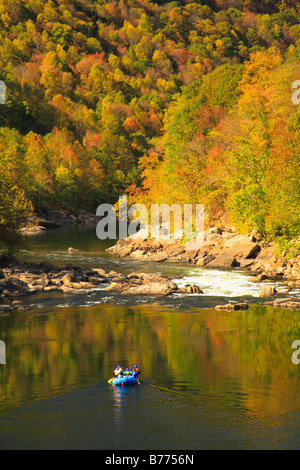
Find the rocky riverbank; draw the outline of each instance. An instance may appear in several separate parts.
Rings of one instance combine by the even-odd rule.
[[[300,296],[290,296],[286,293],[290,290],[300,289],[300,254],[288,260],[275,244],[267,243],[256,233],[243,236],[231,231],[213,228],[205,232],[203,245],[196,250],[175,240],[154,240],[131,238],[120,240],[107,251],[116,256],[160,263],[165,261],[186,263],[201,267],[225,269],[243,268],[252,274],[252,282],[266,282],[261,291],[262,302],[276,307],[300,310]],[[45,262],[39,264],[29,263],[20,263],[15,257],[0,256],[0,313],[5,314],[15,309],[24,310],[21,298],[27,296],[44,292],[60,292],[68,294],[85,294],[92,290],[101,288],[107,291],[127,296],[131,295],[164,297],[175,293],[190,294],[203,294],[201,286],[191,285],[181,288],[169,277],[156,273],[133,272],[128,274],[123,274],[113,271],[106,271],[100,267],[91,269],[72,265],[61,267]],[[247,304],[236,301],[229,304],[220,305],[215,308],[231,310],[247,310]],[[271,280],[279,282],[285,288],[285,292],[278,290],[267,282]],[[94,223],[87,213],[82,213],[83,220]],[[78,224],[78,219],[66,215],[66,219]]]
[[[272,281],[281,282],[287,291],[300,288],[300,252],[295,252],[295,256],[286,257],[286,253],[280,251],[279,246],[274,243],[268,243],[258,232],[254,231],[247,235],[241,235],[231,229],[211,228],[204,233],[203,244],[199,249],[191,249],[193,241],[185,244],[173,239],[168,240],[158,239],[153,240],[144,238],[130,237],[118,241],[116,245],[107,249],[109,253],[119,257],[128,257],[134,260],[148,261],[160,263],[167,262],[186,263],[203,268],[231,269],[235,268],[244,269],[253,275],[252,282],[267,282]],[[296,308],[300,310],[300,297],[290,297],[285,296],[270,303],[276,307]],[[283,295],[270,285],[264,285],[260,296],[266,298]]]
[[[241,235],[235,232],[218,228],[212,228],[204,232],[204,242],[199,249],[191,249],[193,241],[185,244],[173,239],[168,240],[158,239],[154,240],[130,237],[118,241],[116,245],[107,249],[109,253],[119,257],[128,257],[132,259],[155,262],[177,262],[187,263],[201,267],[225,269],[237,267],[245,269],[254,275],[260,280],[273,278],[277,280],[284,279],[298,281],[300,287],[300,252],[293,257],[287,258],[284,252],[280,252],[279,246],[274,243],[267,243],[257,231],[247,235]]]
[[[58,211],[54,210],[50,210],[43,213],[38,213],[32,216],[32,218],[26,221],[21,228],[21,231],[24,236],[29,236],[46,230],[59,228],[63,226],[75,224],[96,224],[99,222],[100,218],[93,214],[83,210],[73,211],[62,210]]]
[[[0,256],[0,300],[0,313],[6,313],[15,309],[20,310],[24,310],[25,308],[21,301],[22,297],[36,294],[44,292],[60,292],[68,294],[85,294],[90,291],[95,289],[102,288],[107,291],[119,293],[126,295],[141,295],[166,296],[175,292],[196,293],[201,291],[195,286],[191,286],[186,289],[179,289],[176,283],[173,282],[171,278],[160,274],[132,273],[126,275],[113,271],[106,271],[101,268],[82,268],[78,266],[70,265],[63,267],[56,266],[47,262],[43,262],[39,264],[29,263],[20,263],[16,258],[7,256]]]

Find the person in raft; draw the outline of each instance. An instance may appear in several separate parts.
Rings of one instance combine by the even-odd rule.
[[[136,366],[138,365],[134,365],[132,372],[132,376],[137,379],[138,379],[138,377],[140,374],[140,369]]]
[[[113,377],[122,377],[123,375],[123,370],[121,366],[119,364],[114,371],[113,375],[115,376]]]

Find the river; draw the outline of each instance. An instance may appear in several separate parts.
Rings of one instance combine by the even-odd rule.
[[[251,449],[300,449],[300,366],[292,362],[292,343],[300,338],[300,311],[290,311],[262,305],[259,295],[261,284],[251,283],[247,274],[237,269],[229,271],[203,269],[174,263],[146,263],[111,257],[104,249],[113,244],[97,240],[94,227],[71,227],[40,233],[29,239],[27,248],[18,257],[22,260],[38,262],[46,260],[62,266],[68,264],[104,268],[128,273],[136,270],[169,274],[182,286],[194,281],[204,291],[203,295],[176,295],[162,299],[140,297],[131,298],[99,289],[89,293],[72,296],[61,293],[50,293],[31,296],[23,301],[32,307],[26,312],[15,312],[0,318],[0,338],[6,344],[6,364],[0,364],[0,449],[63,449],[146,450]],[[129,388],[112,387],[107,382],[117,364],[128,367],[138,364],[142,371],[142,384]],[[221,311],[214,308],[221,300],[245,299],[251,307],[246,311]],[[68,247],[78,248],[80,252],[68,254]]]

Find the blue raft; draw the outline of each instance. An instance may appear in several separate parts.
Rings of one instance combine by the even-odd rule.
[[[135,378],[130,375],[125,375],[123,376],[118,378],[113,378],[111,382],[113,385],[117,385],[126,386],[134,385],[139,383],[139,380]]]

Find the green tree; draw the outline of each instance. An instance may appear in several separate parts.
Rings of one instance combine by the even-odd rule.
[[[16,249],[22,245],[23,240],[20,228],[21,222],[26,220],[32,213],[33,207],[26,197],[25,192],[20,186],[19,181],[15,174],[11,171],[0,161],[0,250],[7,251],[12,254]]]

